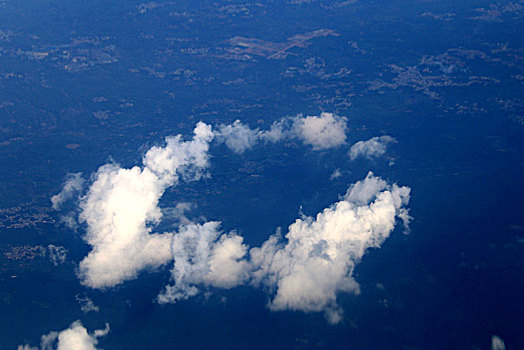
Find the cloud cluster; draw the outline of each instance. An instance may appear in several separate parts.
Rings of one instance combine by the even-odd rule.
[[[159,303],[172,303],[197,295],[200,291],[211,287],[228,288],[246,284],[266,288],[272,295],[270,310],[298,310],[306,312],[324,312],[329,322],[336,323],[342,319],[342,311],[337,303],[337,295],[342,292],[359,294],[359,286],[352,276],[354,268],[360,261],[368,249],[379,247],[393,230],[399,218],[407,228],[410,217],[406,208],[409,201],[410,188],[390,184],[371,173],[363,180],[353,184],[339,200],[313,217],[303,216],[290,225],[284,237],[278,233],[269,237],[261,246],[250,249],[237,232],[222,232],[218,221],[195,223],[183,216],[188,207],[187,203],[179,204],[169,212],[180,221],[176,232],[154,233],[152,227],[162,221],[164,214],[158,205],[165,190],[178,184],[180,180],[193,181],[207,175],[210,142],[214,139],[224,143],[235,152],[241,153],[259,141],[274,142],[287,138],[298,139],[318,150],[336,147],[346,142],[346,119],[326,112],[318,116],[287,118],[275,123],[266,131],[252,130],[238,121],[230,125],[220,125],[216,131],[205,123],[197,123],[192,140],[184,141],[180,135],[166,138],[164,146],[155,146],[148,150],[142,160],[143,165],[127,169],[114,164],[107,164],[99,168],[87,193],[80,201],[80,220],[88,224],[84,239],[93,248],[79,264],[78,273],[82,283],[90,288],[109,288],[136,277],[141,271],[172,263],[171,283],[160,292],[157,299]],[[393,141],[380,138],[381,143]]]
[[[54,349],[61,350],[96,350],[96,346],[98,343],[98,338],[105,336],[110,332],[109,324],[106,323],[105,329],[95,330],[91,335],[78,319],[77,321],[73,322],[70,327],[60,332],[51,332],[41,337],[41,341],[40,350],[50,350]],[[32,347],[28,345],[20,345],[17,350],[39,350],[39,347]]]
[[[211,127],[203,123],[198,123],[194,131],[194,138],[189,141],[183,141],[181,136],[167,137],[165,147],[154,146],[145,154],[142,167],[136,166],[128,170],[114,164],[107,164],[98,169],[93,183],[80,204],[81,211],[80,220],[87,224],[87,232],[84,239],[93,249],[79,264],[79,275],[83,284],[95,288],[111,287],[133,278],[143,269],[159,267],[172,260],[170,245],[173,237],[172,233],[152,234],[150,225],[161,221],[162,213],[158,206],[158,202],[166,188],[175,185],[181,177],[187,181],[197,180],[204,175],[208,164],[208,153],[209,143],[213,137]]]
[[[360,157],[364,157],[368,159],[378,158],[386,153],[389,144],[397,142],[395,138],[386,135],[384,136],[374,137],[366,141],[360,141],[356,143],[350,148],[349,155],[352,161]]]
[[[339,292],[359,293],[359,286],[352,276],[353,270],[369,248],[378,248],[394,229],[397,217],[408,225],[409,217],[406,207],[409,200],[410,188],[391,185],[370,173],[367,177],[351,186],[341,200],[328,207],[314,217],[304,217],[296,220],[289,228],[284,241],[280,234],[273,235],[260,247],[252,248],[247,256],[247,246],[243,244],[242,238],[235,233],[223,234],[218,229],[219,222],[208,222],[202,225],[192,224],[184,227],[173,236],[172,247],[174,262],[172,273],[172,285],[167,286],[157,299],[162,303],[171,303],[197,295],[199,286],[210,286],[228,288],[247,283],[268,288],[275,295],[269,305],[271,310],[298,310],[306,312],[324,312],[329,322],[336,323],[342,319],[342,311],[335,301]]]
[[[236,153],[242,153],[251,148],[260,141],[275,143],[288,139],[297,139],[316,150],[324,150],[341,146],[346,143],[347,118],[338,116],[331,113],[324,112],[319,116],[300,116],[283,118],[273,123],[269,130],[252,129],[238,120],[229,125],[221,124],[215,132],[216,141],[225,143],[227,147]]]

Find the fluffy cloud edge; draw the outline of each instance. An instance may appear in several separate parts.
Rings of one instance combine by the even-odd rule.
[[[354,160],[360,157],[363,157],[371,160],[382,156],[386,153],[388,145],[397,142],[396,139],[388,135],[374,137],[366,141],[360,141],[352,145],[349,151],[350,160]]]
[[[310,146],[317,151],[336,148],[345,144],[347,138],[346,133],[348,129],[347,122],[347,118],[331,113],[323,112],[318,116],[299,116],[282,118],[272,124],[268,130],[252,129],[238,120],[234,121],[233,124],[221,124],[214,133],[216,142],[224,143],[229,149],[238,154],[243,153],[260,142],[265,142],[276,143],[281,141],[298,139],[305,145]]]
[[[98,338],[106,336],[110,330],[109,324],[107,322],[104,329],[100,329],[94,330],[91,334],[83,325],[79,319],[71,324],[68,328],[59,332],[54,331],[44,335],[41,338],[40,348],[27,345],[19,345],[17,350],[48,350],[56,348],[58,350],[97,350],[96,346],[98,345]]]

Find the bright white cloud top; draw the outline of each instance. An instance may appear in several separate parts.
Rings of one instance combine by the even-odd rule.
[[[152,227],[162,221],[162,212],[158,205],[165,190],[178,184],[180,180],[193,181],[207,175],[210,142],[214,139],[225,144],[235,152],[240,153],[251,147],[258,140],[276,140],[284,138],[297,138],[316,149],[327,149],[345,143],[346,120],[324,112],[320,117],[298,117],[277,122],[267,131],[252,130],[238,121],[230,125],[221,125],[214,132],[208,124],[197,123],[192,140],[184,141],[180,135],[166,138],[166,146],[156,146],[147,151],[140,166],[126,169],[114,164],[108,164],[99,168],[87,193],[80,201],[80,220],[88,224],[84,239],[93,248],[79,264],[79,276],[83,284],[92,288],[110,288],[134,278],[144,269],[152,269],[172,263],[171,283],[160,292],[157,299],[159,303],[173,303],[197,295],[201,290],[212,287],[229,289],[240,285],[264,286],[273,295],[269,306],[271,310],[298,310],[306,312],[323,312],[330,323],[338,323],[342,317],[342,311],[337,302],[337,295],[342,292],[359,294],[359,286],[352,276],[354,268],[361,260],[368,249],[380,247],[394,229],[398,219],[407,227],[410,218],[406,207],[409,201],[410,188],[390,184],[371,173],[363,180],[351,185],[343,197],[313,217],[301,217],[289,226],[284,238],[279,234],[272,235],[261,247],[249,248],[237,232],[221,232],[218,221],[196,223],[182,219],[176,232],[152,233]]]
[[[148,223],[158,223],[163,215],[157,204],[164,191],[178,182],[180,177],[186,180],[197,180],[204,174],[208,164],[208,153],[209,143],[213,137],[210,126],[199,122],[194,131],[194,138],[190,141],[183,142],[180,135],[166,138],[166,147],[153,147],[145,155],[143,161],[144,166],[125,169],[113,164],[104,165],[97,171],[94,182],[80,204],[81,209],[80,220],[85,221],[88,227],[85,239],[93,248],[86,258],[81,261],[79,267],[79,274],[83,284],[93,288],[100,288],[116,286],[126,280],[135,278],[140,271],[146,268],[154,268],[167,263],[172,260],[170,245],[173,237],[172,233],[152,234]]]
[[[360,157],[364,157],[368,159],[378,158],[386,153],[388,145],[392,143],[397,143],[396,139],[387,135],[383,135],[385,136],[374,137],[366,141],[360,141],[356,143],[350,148],[349,155],[352,161]]]
[[[42,336],[40,348],[42,350],[49,350],[53,349],[62,350],[97,350],[96,346],[98,343],[98,338],[105,336],[110,332],[109,324],[106,323],[105,329],[95,330],[91,335],[78,319],[77,321],[73,322],[69,328],[59,332],[54,331]],[[32,347],[28,345],[20,345],[17,350],[39,350],[39,347]]]
[[[396,218],[401,218],[406,225],[410,219],[406,207],[409,201],[410,188],[391,185],[370,173],[367,177],[351,186],[343,198],[313,217],[298,219],[289,227],[284,244],[277,234],[264,243],[261,248],[252,248],[251,253],[252,264],[256,269],[253,274],[255,281],[260,281],[276,289],[276,294],[270,305],[271,310],[283,310],[288,309],[306,311],[324,311],[328,320],[333,324],[341,320],[342,310],[337,306],[336,298],[337,292],[346,292],[359,293],[359,285],[351,276],[355,265],[361,260],[367,249],[374,247],[378,248],[388,237],[395,227]]]
[[[307,145],[311,145],[316,150],[320,150],[334,148],[339,146],[345,144],[346,140],[347,120],[345,117],[339,117],[331,113],[324,112],[319,116],[308,116],[304,118],[297,117],[293,121],[293,133]]]

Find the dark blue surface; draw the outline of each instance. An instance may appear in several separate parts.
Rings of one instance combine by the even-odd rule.
[[[63,329],[79,318],[90,331],[111,324],[109,336],[100,339],[100,347],[110,349],[181,348],[488,349],[494,333],[504,339],[508,349],[524,348],[523,252],[524,248],[524,34],[524,4],[507,1],[364,1],[246,2],[166,2],[141,14],[139,3],[127,1],[0,1],[0,30],[7,34],[0,43],[0,208],[21,207],[28,214],[47,210],[50,196],[59,192],[67,172],[91,173],[111,158],[123,166],[137,165],[146,149],[171,134],[189,135],[196,122],[229,123],[238,118],[252,127],[264,128],[284,116],[333,112],[348,117],[348,144],[387,133],[398,140],[388,155],[396,160],[390,167],[387,159],[349,161],[348,147],[318,153],[298,143],[285,145],[259,145],[239,156],[218,145],[211,150],[212,178],[180,186],[164,195],[161,205],[188,200],[198,205],[191,214],[222,221],[224,230],[237,229],[251,246],[259,246],[278,226],[286,227],[297,218],[300,206],[310,216],[337,200],[349,184],[364,177],[368,171],[412,188],[411,213],[414,218],[409,236],[397,229],[381,248],[370,251],[357,268],[356,279],[361,285],[362,294],[338,296],[346,317],[340,325],[329,326],[321,314],[267,310],[267,293],[247,287],[213,291],[208,300],[203,295],[174,305],[160,306],[153,300],[169,278],[168,269],[142,273],[139,278],[112,290],[96,291],[81,287],[74,270],[89,248],[81,239],[84,227],[75,232],[57,224],[41,223],[21,228],[0,227],[0,325],[0,348],[11,349],[26,342],[36,345],[42,334]],[[280,61],[255,55],[248,62],[226,57],[229,38],[240,35],[279,43],[294,35],[324,28],[334,30],[338,35],[312,39],[306,48],[292,48],[288,57]],[[69,44],[85,36],[96,43],[85,44],[92,52],[113,45],[113,64],[91,60],[88,66],[71,71],[63,67],[72,63],[55,52],[42,59],[29,59],[28,52]],[[56,267],[44,259],[10,261],[4,253],[17,246],[59,244],[69,250],[67,263]],[[85,292],[101,310],[83,315],[74,295]],[[237,170],[251,161],[261,168],[256,179]],[[443,65],[422,63],[446,53],[456,61],[439,58]],[[416,74],[402,76],[393,66],[416,69]],[[345,171],[341,178],[327,180],[335,168]],[[96,119],[94,112],[108,111],[106,119]],[[493,17],[474,18],[484,15],[489,8]],[[358,42],[358,51],[347,42]],[[59,214],[47,212],[56,221]],[[343,68],[351,73],[337,75]]]

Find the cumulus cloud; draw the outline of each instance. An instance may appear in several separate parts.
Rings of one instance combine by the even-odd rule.
[[[242,123],[237,119],[233,124],[227,125],[221,124],[215,134],[216,140],[220,142],[224,142],[228,148],[237,153],[242,153],[246,150],[252,148],[258,140],[259,136],[259,129],[251,129],[247,126]]]
[[[405,207],[409,200],[410,188],[389,184],[370,173],[365,179],[351,186],[342,200],[318,213],[315,218],[309,217],[298,219],[290,226],[284,243],[279,234],[273,236],[259,248],[253,248],[250,253],[252,264],[255,269],[253,273],[254,283],[264,284],[275,290],[275,295],[270,304],[270,310],[300,310],[306,312],[324,312],[329,322],[336,323],[342,319],[342,311],[335,300],[338,292],[359,293],[359,286],[352,276],[353,269],[369,248],[377,248],[384,242],[395,227],[396,217],[408,216]]]
[[[65,182],[62,189],[58,194],[51,197],[52,208],[55,210],[60,210],[61,206],[67,201],[73,198],[73,196],[79,193],[82,189],[85,181],[82,177],[82,173],[80,172],[78,173],[72,173],[67,175]]]
[[[340,117],[330,113],[323,112],[320,116],[296,117],[293,121],[293,133],[307,145],[311,145],[316,150],[320,150],[334,148],[343,145],[346,141],[347,119],[344,117]]]
[[[384,136],[374,137],[366,141],[360,141],[356,143],[350,148],[349,155],[352,161],[360,157],[364,157],[368,159],[378,158],[386,153],[388,145],[396,142],[396,139],[390,136],[386,135]]]
[[[219,231],[219,222],[207,222],[203,224],[192,224],[181,227],[180,231],[174,235],[171,246],[174,261],[174,265],[171,272],[173,284],[166,287],[157,298],[160,303],[171,303],[188,298],[195,295],[199,292],[198,285],[211,286],[225,288],[231,288],[243,283],[248,279],[249,263],[243,259],[247,252],[247,246],[243,244],[243,238],[234,233],[224,234]]]
[[[199,286],[230,288],[243,284],[250,283],[255,286],[266,286],[274,296],[269,306],[271,310],[298,310],[306,312],[323,312],[330,323],[338,323],[342,318],[342,311],[335,300],[339,292],[359,293],[359,286],[352,276],[353,269],[360,261],[368,249],[380,247],[394,229],[397,218],[408,224],[409,216],[405,207],[408,203],[410,188],[390,184],[370,173],[365,179],[352,185],[342,199],[313,217],[302,217],[290,226],[284,240],[280,233],[273,235],[260,247],[252,248],[246,257],[247,246],[242,243],[242,237],[233,233],[225,234],[218,231],[219,222],[208,222],[201,225],[195,224],[189,225],[173,236],[172,249],[174,260],[172,275],[173,284],[166,287],[157,298],[160,303],[173,303],[199,294]]]
[[[298,139],[306,145],[312,146],[313,150],[323,150],[338,147],[346,143],[347,118],[324,112],[319,116],[300,116],[283,118],[273,123],[269,130],[252,129],[238,120],[230,125],[221,124],[215,133],[216,141],[225,143],[227,147],[236,153],[242,153],[256,145],[259,141],[275,143],[288,139]]]
[[[342,311],[337,302],[337,295],[342,292],[359,294],[359,286],[353,277],[353,271],[368,249],[380,247],[393,230],[398,218],[407,227],[410,217],[406,208],[409,201],[410,188],[390,184],[371,173],[363,180],[352,185],[341,199],[313,217],[303,216],[290,225],[284,237],[278,233],[269,237],[260,247],[249,249],[239,234],[221,232],[219,222],[192,223],[183,214],[190,207],[186,203],[172,209],[173,217],[180,217],[177,232],[153,233],[153,225],[160,223],[164,215],[158,204],[165,190],[183,180],[188,181],[197,180],[207,174],[209,144],[215,136],[235,151],[243,151],[253,144],[253,137],[270,142],[283,138],[299,138],[316,149],[335,147],[345,142],[346,119],[325,113],[318,117],[298,117],[277,122],[269,131],[252,130],[237,122],[230,126],[221,126],[216,133],[205,123],[197,123],[192,140],[183,141],[181,135],[166,138],[165,146],[156,146],[147,151],[143,159],[143,165],[127,169],[114,164],[107,164],[99,168],[87,193],[80,201],[80,219],[88,225],[85,240],[93,248],[79,264],[78,273],[82,283],[93,288],[112,287],[137,276],[142,270],[172,263],[171,283],[162,290],[157,299],[159,303],[173,303],[196,295],[204,288],[230,288],[245,284],[264,287],[273,295],[269,306],[271,310],[298,310],[306,312],[323,312],[330,323],[338,323],[342,318]]]
[[[172,259],[170,248],[172,233],[152,234],[150,225],[160,222],[162,215],[158,202],[165,189],[176,184],[181,177],[187,181],[197,180],[205,174],[208,163],[208,153],[209,143],[213,137],[211,127],[203,123],[198,123],[194,131],[194,138],[189,141],[183,141],[180,135],[166,138],[166,145],[162,147],[154,146],[145,154],[142,167],[136,166],[130,169],[125,169],[113,164],[107,164],[99,168],[94,181],[85,197],[80,202],[80,220],[87,224],[87,232],[84,239],[93,248],[79,264],[79,275],[83,284],[95,288],[113,287],[126,280],[135,278],[140,271],[146,268],[154,268],[165,264]]]
[[[78,228],[77,215],[78,214],[73,211],[71,211],[64,215],[60,215],[59,219],[59,223],[64,225],[66,227],[76,232]]]
[[[51,332],[41,337],[40,350],[50,350],[54,349],[61,350],[96,350],[96,346],[98,343],[98,338],[102,337],[107,335],[110,329],[108,324],[106,323],[105,329],[95,330],[91,335],[78,319],[77,321],[73,322],[70,327],[60,332]],[[38,347],[32,347],[28,345],[20,345],[17,350],[38,350]]]

